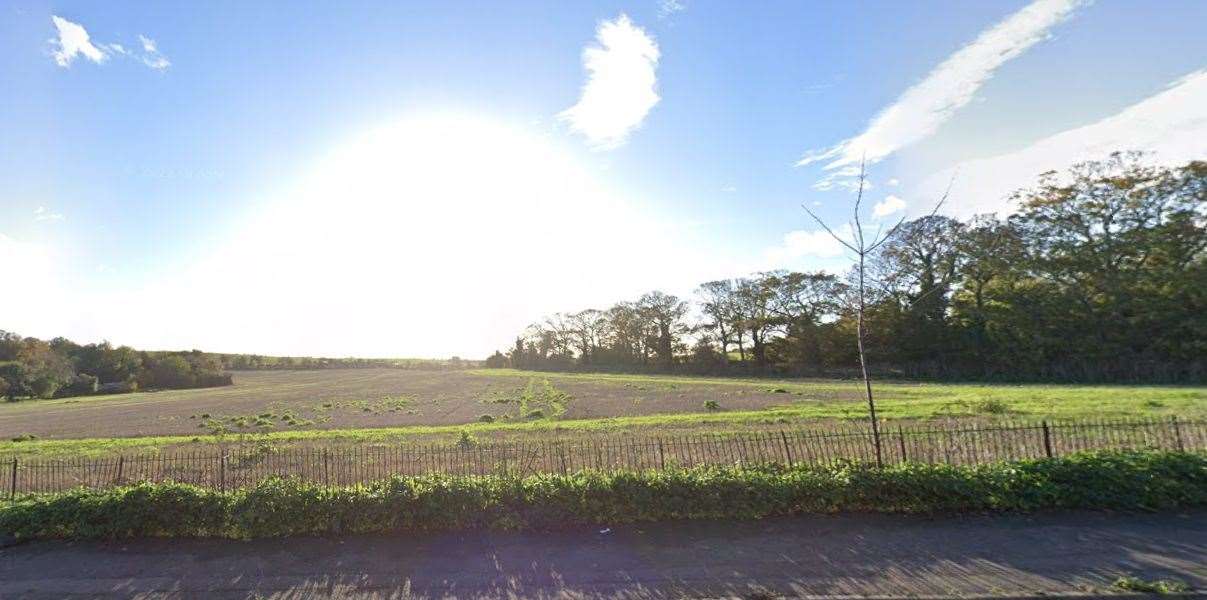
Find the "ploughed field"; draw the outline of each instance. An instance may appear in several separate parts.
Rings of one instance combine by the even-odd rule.
[[[769,390],[770,384],[733,387],[706,384],[658,383],[644,385],[585,378],[565,379],[549,374],[498,377],[463,371],[420,371],[385,369],[352,369],[313,371],[263,371],[235,372],[232,387],[122,394],[0,404],[0,430],[6,438],[25,433],[44,438],[115,437],[162,435],[193,435],[211,433],[206,423],[251,416],[245,427],[231,426],[228,432],[298,429],[370,428],[415,425],[451,425],[479,422],[484,414],[498,420],[561,420],[671,413],[705,412],[704,403],[710,399],[735,410],[758,410],[790,402],[792,398]],[[272,413],[273,427],[256,427],[253,418]],[[826,398],[855,397],[855,393],[826,392]],[[526,407],[521,404],[531,380],[534,384]],[[295,425],[281,419],[280,415],[293,414]]]
[[[736,379],[677,376],[539,373],[509,370],[423,371],[388,369],[349,369],[345,370],[236,372],[231,387],[0,403],[0,454],[20,454],[55,448],[61,453],[97,449],[101,439],[144,438],[146,447],[217,441],[250,434],[281,442],[307,440],[356,441],[376,429],[378,437],[453,436],[467,428],[477,435],[565,435],[588,431],[709,429],[722,430],[792,427],[821,419],[855,420],[866,416],[861,383],[853,380],[811,380]],[[1149,386],[972,385],[891,382],[875,384],[879,410],[884,419],[974,419],[980,421],[1012,419],[1159,418],[1202,418],[1207,416],[1207,387]],[[96,439],[91,448],[64,440]],[[135,440],[111,440],[127,446]]]

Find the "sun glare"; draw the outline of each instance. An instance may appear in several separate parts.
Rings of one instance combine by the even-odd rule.
[[[240,290],[238,307],[215,295],[213,325],[192,343],[220,349],[240,339],[275,340],[281,345],[267,350],[284,354],[353,353],[374,355],[488,353],[537,317],[565,306],[604,304],[666,284],[668,275],[654,259],[684,251],[675,226],[639,207],[638,200],[603,184],[575,153],[544,136],[498,121],[461,114],[404,118],[355,136],[318,158],[293,185],[270,198],[185,276],[131,296],[127,305],[142,307],[130,320],[154,339],[152,297],[218,294],[200,282],[224,281],[224,289]],[[688,275],[689,267],[668,276]]]

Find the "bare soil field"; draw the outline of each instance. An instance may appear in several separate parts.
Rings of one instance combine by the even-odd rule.
[[[48,439],[208,434],[207,421],[274,414],[272,430],[370,428],[416,425],[453,425],[479,421],[487,413],[495,419],[533,417],[532,411],[541,411],[539,418],[582,419],[667,413],[702,412],[705,401],[714,400],[733,410],[756,410],[785,404],[791,397],[756,385],[737,387],[704,383],[635,385],[605,381],[551,378],[548,389],[540,377],[490,377],[469,372],[374,369],[312,371],[260,371],[236,372],[233,387],[151,392],[0,404],[0,439],[26,434]],[[858,399],[857,387],[845,394],[826,393],[828,398]],[[530,381],[534,382],[526,407],[522,401]],[[278,416],[293,414],[295,426]],[[246,429],[259,431],[250,418]]]
[[[487,437],[564,437],[655,428],[661,434],[698,431],[731,432],[810,426],[829,419],[852,423],[867,417],[859,381],[810,379],[747,379],[658,375],[543,373],[508,370],[424,371],[381,368],[307,371],[251,371],[234,373],[234,386],[0,403],[0,455],[57,456],[102,455],[124,450],[157,451],[171,446],[225,443],[251,433],[268,444],[356,443],[368,440],[450,441],[466,430]],[[1207,388],[1199,386],[1114,386],[1018,385],[876,382],[878,414],[891,421],[975,421],[1145,418],[1207,418]]]

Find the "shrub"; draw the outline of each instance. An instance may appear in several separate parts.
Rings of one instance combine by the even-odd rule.
[[[80,373],[76,375],[68,386],[64,389],[65,395],[85,395],[97,393],[99,386],[99,381],[97,377],[93,375]]]
[[[328,488],[295,480],[274,479],[226,494],[185,484],[144,484],[105,490],[81,490],[0,502],[0,531],[23,537],[227,536],[239,538],[323,533],[426,530],[548,528],[570,525],[681,519],[744,518],[843,511],[915,513],[1060,509],[1150,510],[1207,506],[1207,454],[1156,452],[1093,452],[1068,457],[966,467],[907,463],[879,469],[867,464],[727,466],[611,473],[589,471],[522,477],[430,475],[392,478],[364,485]]]
[[[233,385],[233,377],[230,373],[208,372],[200,372],[195,375],[194,384],[197,387],[216,387]]]
[[[478,446],[478,440],[472,434],[465,430],[462,430],[457,441],[457,445],[462,448],[470,448]]]

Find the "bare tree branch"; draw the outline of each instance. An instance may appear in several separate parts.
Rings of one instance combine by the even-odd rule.
[[[806,206],[802,202],[802,208],[834,239],[852,251],[857,253],[860,251],[838,235],[822,220]]]

